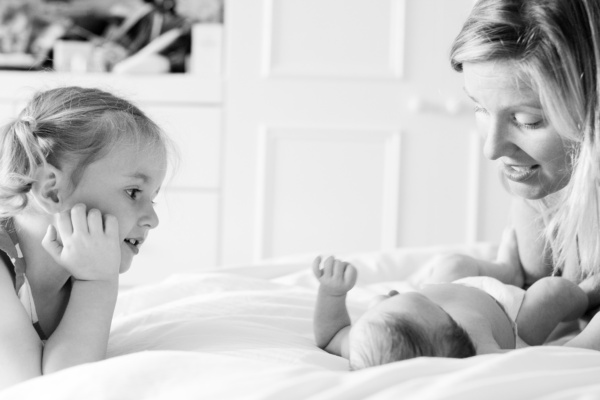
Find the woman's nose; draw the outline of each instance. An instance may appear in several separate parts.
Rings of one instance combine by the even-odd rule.
[[[504,156],[509,156],[515,144],[511,142],[510,131],[501,120],[490,120],[488,125],[484,128],[484,140],[483,153],[485,157],[491,160],[495,160]]]

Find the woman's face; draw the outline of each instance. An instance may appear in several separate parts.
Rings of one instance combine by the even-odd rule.
[[[507,181],[512,194],[528,199],[540,199],[565,187],[571,177],[571,168],[567,148],[561,137],[545,116],[538,95],[523,78],[515,64],[508,62],[484,62],[463,64],[465,91],[475,104],[476,121],[484,140],[484,155],[491,160],[497,160],[500,169]]]

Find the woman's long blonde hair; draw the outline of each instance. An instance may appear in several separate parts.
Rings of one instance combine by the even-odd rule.
[[[553,267],[558,269],[564,266],[570,247],[577,241],[582,276],[600,272],[600,225],[598,188],[600,175],[600,2],[596,0],[478,0],[453,45],[450,58],[452,67],[460,72],[464,63],[507,61],[514,63],[527,78],[538,93],[545,115],[562,137],[571,157],[572,172],[570,180],[564,189],[557,193],[557,201],[543,207],[547,222],[545,236],[552,251]]]

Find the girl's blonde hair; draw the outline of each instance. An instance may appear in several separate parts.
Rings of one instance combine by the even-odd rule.
[[[109,93],[95,88],[69,87],[61,87],[36,94],[15,120],[0,129],[0,218],[7,218],[16,215],[28,205],[28,195],[35,181],[34,175],[38,167],[47,163],[60,169],[68,163],[72,166],[71,183],[77,185],[85,168],[90,164],[106,155],[114,146],[121,145],[147,146],[161,150],[166,154],[170,145],[161,129],[137,107],[125,100]]]
[[[550,207],[547,202],[539,202],[548,220],[545,236],[551,248],[554,268],[558,269],[564,266],[569,248],[577,240],[582,275],[598,272],[600,265],[600,230],[598,186],[600,175],[600,37],[600,3],[596,0],[478,0],[454,43],[451,52],[451,66],[460,72],[464,63],[499,61],[511,61],[538,92],[545,116],[561,135],[570,154],[572,170],[570,179]]]

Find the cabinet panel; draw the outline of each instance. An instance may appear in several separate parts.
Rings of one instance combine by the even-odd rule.
[[[197,272],[203,268],[215,267],[217,260],[218,206],[218,196],[213,193],[204,193],[200,191],[179,191],[172,189],[158,196],[156,202],[156,209],[160,220],[159,225],[156,229],[150,231],[147,239],[134,259],[130,271],[122,275],[120,281],[121,285],[132,285],[158,281],[174,273]]]
[[[257,239],[255,253],[255,260],[298,253],[332,252],[337,253],[392,247],[396,241],[396,201],[392,200],[398,191],[400,132],[371,128],[309,128],[269,127],[263,133],[258,182]]]
[[[402,75],[404,20],[405,0],[270,0],[265,3],[266,24],[265,45],[265,72],[269,75],[285,76],[358,77],[396,78]],[[357,25],[369,29],[356,29]],[[331,29],[333,20],[336,28]]]

